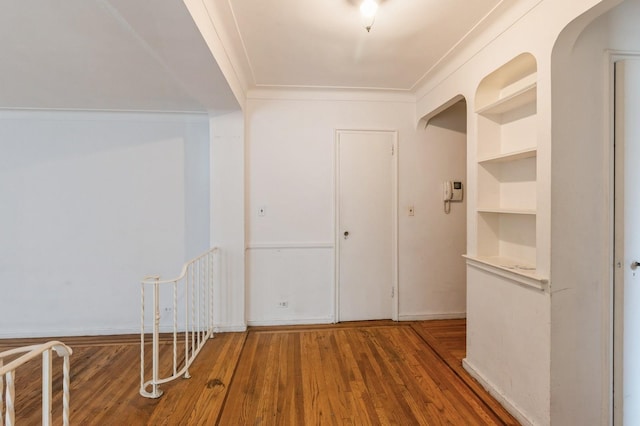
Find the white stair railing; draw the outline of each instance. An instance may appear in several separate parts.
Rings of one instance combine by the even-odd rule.
[[[15,426],[15,388],[16,370],[26,363],[42,355],[42,425],[51,426],[52,418],[52,353],[55,352],[58,356],[63,357],[63,412],[62,417],[64,426],[69,426],[69,394],[70,374],[69,357],[72,353],[72,349],[58,341],[52,341],[47,343],[14,349],[0,353],[0,425]],[[5,359],[13,359],[5,365]],[[6,382],[6,389],[3,383]]]
[[[208,339],[213,337],[213,288],[218,269],[218,248],[213,248],[185,264],[179,277],[169,280],[160,280],[160,276],[149,276],[144,278],[141,284],[141,338],[140,373],[140,395],[149,398],[158,398],[163,394],[158,385],[174,380],[179,377],[189,378],[189,368]],[[161,323],[163,312],[171,316],[172,324],[169,331],[172,344],[172,357],[171,368],[167,370],[166,377],[160,377],[160,328],[167,326]],[[145,289],[150,287],[152,291],[153,322],[151,336],[151,377],[148,381],[145,366],[145,300]],[[172,308],[165,307],[161,313],[160,299],[172,299]],[[183,346],[183,358],[178,358],[179,346]],[[179,325],[179,319],[185,321]]]

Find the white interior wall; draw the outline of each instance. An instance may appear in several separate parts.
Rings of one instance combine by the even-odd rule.
[[[177,275],[187,256],[207,249],[208,218],[208,162],[201,160],[208,157],[208,124],[206,116],[151,114],[65,112],[1,112],[0,117],[0,138],[2,142],[0,161],[0,236],[0,287],[2,285],[0,337],[51,336],[129,333],[139,331],[139,280],[147,274]]]
[[[551,219],[553,280],[555,289],[552,301],[552,417],[557,424],[607,424],[611,419],[612,260],[612,211],[613,195],[611,89],[609,54],[612,50],[640,53],[640,0],[627,0],[619,6],[594,21],[594,17],[603,11],[595,11],[578,19],[563,33],[554,50],[552,75],[554,83],[553,100],[553,144],[552,178],[555,183],[550,196],[554,207]]]
[[[376,102],[322,99],[290,99],[251,99],[247,101],[248,185],[247,224],[248,242],[247,311],[249,324],[331,322],[334,318],[334,278],[335,130],[343,129],[400,130],[400,147],[413,136],[410,102]],[[286,308],[277,307],[281,300],[289,301]],[[261,207],[265,209],[264,217],[258,214]]]
[[[245,312],[245,168],[244,117],[242,111],[210,117],[211,149],[211,246],[220,248],[220,279],[214,292],[214,322],[219,331],[243,331],[246,327]]]
[[[415,320],[466,316],[466,267],[462,255],[466,253],[466,202],[467,198],[466,155],[467,145],[466,128],[467,114],[465,102],[459,102],[431,119],[427,125],[420,123],[415,142],[411,142],[401,148],[401,168],[406,168],[410,173],[402,172],[406,179],[399,184],[405,189],[406,204],[400,206],[400,216],[405,218],[401,235],[401,243],[404,250],[400,252],[400,320]],[[465,192],[463,202],[452,202],[449,215],[444,212],[442,183],[450,180],[462,180]],[[414,206],[415,217],[406,217],[408,206]]]
[[[467,295],[470,307],[467,318],[467,356],[463,364],[507,409],[520,417],[523,424],[546,424],[540,417],[549,403],[549,327],[548,323],[549,309],[549,300],[548,295],[537,289],[525,286],[476,268],[469,268]]]
[[[463,227],[453,226],[449,234],[441,229],[447,221],[455,222],[464,205],[453,205],[453,215],[445,218],[442,209],[442,181],[457,178],[464,179],[464,163],[457,155],[466,143],[458,132],[435,127],[418,131],[415,126],[413,101],[395,96],[366,100],[357,95],[297,94],[254,96],[247,101],[247,317],[249,324],[310,323],[330,322],[334,320],[335,253],[334,249],[335,197],[335,130],[340,129],[377,130],[397,130],[399,137],[399,316],[404,319],[449,317],[464,315],[464,267],[459,264],[462,251],[456,241],[465,240]],[[457,272],[434,266],[446,264],[450,259]],[[415,205],[415,217],[408,216],[409,205]],[[289,302],[286,308],[277,306],[283,301]],[[423,275],[426,267],[430,269],[428,276]],[[264,217],[258,214],[261,208],[265,211]]]

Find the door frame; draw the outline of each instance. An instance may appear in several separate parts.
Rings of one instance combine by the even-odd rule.
[[[610,263],[611,287],[607,301],[608,309],[609,332],[608,345],[609,362],[608,369],[610,380],[608,381],[609,389],[610,425],[622,425],[623,407],[621,403],[622,391],[622,370],[620,369],[622,346],[621,338],[623,329],[624,309],[623,287],[624,259],[619,260],[617,255],[618,247],[616,235],[619,212],[616,209],[616,199],[618,195],[619,188],[616,184],[618,177],[616,164],[621,160],[619,151],[616,151],[616,118],[615,114],[616,106],[616,62],[627,60],[640,60],[640,52],[610,50],[608,54],[609,92],[609,117],[610,141],[609,145],[610,153],[610,170],[609,174],[610,182],[610,226],[611,238]],[[621,267],[617,266],[618,261],[622,263]]]
[[[340,191],[339,187],[340,179],[340,167],[339,143],[341,134],[356,133],[383,133],[392,135],[394,150],[392,158],[392,168],[391,172],[392,180],[392,198],[390,201],[392,204],[392,261],[391,265],[392,269],[392,296],[390,302],[392,305],[392,320],[398,321],[399,313],[398,265],[398,159],[399,155],[398,140],[398,130],[374,129],[336,129],[334,137],[334,234],[335,260],[335,275],[333,291],[334,307],[334,322],[340,322],[340,291],[340,231],[339,227],[340,209]]]

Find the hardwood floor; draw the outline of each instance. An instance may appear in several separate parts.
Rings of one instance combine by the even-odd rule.
[[[516,421],[461,368],[465,342],[465,320],[449,320],[404,323],[379,321],[319,326],[251,328],[248,332],[219,334],[207,343],[191,369],[191,379],[175,381],[161,386],[165,394],[153,401],[139,396],[139,344],[135,338],[77,338],[63,339],[75,350],[71,360],[71,423],[75,425],[357,425],[363,424],[402,425],[516,425]],[[19,372],[16,380],[17,408],[16,418],[19,425],[40,424],[40,362],[35,362]],[[60,362],[55,362],[54,397],[54,421],[59,422],[61,407]],[[0,341],[0,352],[8,344],[26,344],[26,341]],[[163,344],[167,353],[169,345]]]

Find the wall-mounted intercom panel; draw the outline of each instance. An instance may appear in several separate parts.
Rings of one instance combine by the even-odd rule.
[[[463,185],[461,181],[447,181],[443,183],[443,189],[444,211],[446,214],[450,213],[451,206],[450,202],[458,202],[463,200]]]
[[[444,201],[463,201],[463,186],[461,181],[448,181],[443,183],[443,197]]]

